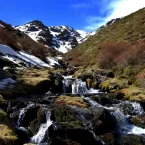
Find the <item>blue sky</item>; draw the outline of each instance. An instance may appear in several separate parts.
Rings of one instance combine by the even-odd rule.
[[[129,14],[143,7],[145,7],[145,0],[38,0],[12,0],[14,1],[8,0],[1,0],[0,5],[1,5],[0,12],[0,19],[15,26],[17,25],[21,25],[30,21],[34,20],[38,20],[42,21],[45,25],[49,26],[56,25],[67,25],[79,30],[92,31],[105,23],[113,18],[121,17]]]

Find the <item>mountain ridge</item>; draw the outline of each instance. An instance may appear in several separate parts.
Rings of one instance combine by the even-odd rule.
[[[16,26],[15,28],[20,30],[21,31],[25,33],[35,41],[37,42],[41,42],[45,45],[54,48],[59,51],[63,53],[65,53],[69,51],[73,48],[77,46],[80,42],[81,43],[84,38],[85,37],[86,37],[88,33],[82,32],[84,33],[83,36],[81,31],[81,34],[72,28],[72,27],[60,25],[61,26],[45,26],[42,22],[38,20],[34,20],[34,21],[29,22],[21,26]]]

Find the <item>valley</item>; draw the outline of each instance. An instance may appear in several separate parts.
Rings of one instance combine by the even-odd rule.
[[[0,20],[0,145],[145,145],[145,139],[145,67],[144,63],[145,43],[144,27],[145,23],[144,19],[145,9],[143,8],[136,12],[122,18],[113,19],[103,26],[89,33],[80,30],[76,30],[71,27],[63,25],[57,26],[46,26],[40,20],[35,20],[19,26],[12,26]]]

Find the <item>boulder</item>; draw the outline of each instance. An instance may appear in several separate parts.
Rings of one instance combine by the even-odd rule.
[[[81,97],[77,97],[65,96],[60,96],[57,100],[56,98],[55,104],[60,104],[71,105],[80,107],[85,108],[87,107],[86,101],[85,103],[84,101]]]
[[[131,118],[131,122],[135,125],[137,126],[145,129],[145,114],[143,114],[138,116],[134,116]]]
[[[119,137],[117,141],[117,145],[145,145],[145,138],[142,136],[140,136],[128,134],[129,135],[123,135]]]
[[[105,109],[106,108],[100,107],[96,107],[98,108],[93,108],[93,112],[95,116],[92,120],[92,125],[93,123],[94,129],[96,134],[103,134],[111,131],[116,129],[117,125],[116,127],[116,123],[114,119],[110,113],[110,112]]]

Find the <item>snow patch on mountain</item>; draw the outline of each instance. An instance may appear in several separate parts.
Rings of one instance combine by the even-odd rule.
[[[65,53],[69,51],[73,48],[77,46],[80,43],[84,41],[81,41],[85,38],[88,33],[85,32],[80,30],[77,31],[70,27],[61,25],[62,26],[52,26],[48,27],[46,26],[41,22],[37,20],[32,21],[22,26],[18,26],[14,28],[21,30],[19,31],[22,31],[28,35],[35,41],[44,43],[46,46],[54,48],[59,51],[63,53]]]
[[[23,51],[14,51],[11,47],[1,44],[0,45],[0,56],[3,58],[7,59],[12,62],[19,65],[19,67],[22,63],[27,67],[31,66],[44,67],[51,67],[51,68],[53,67],[49,65],[41,60],[35,56],[29,54]]]

